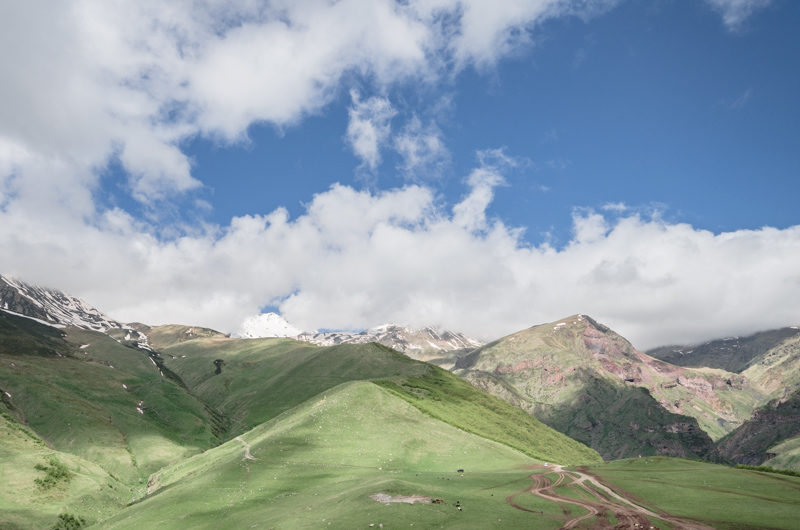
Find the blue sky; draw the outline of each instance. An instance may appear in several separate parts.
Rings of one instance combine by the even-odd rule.
[[[528,228],[527,240],[537,244],[549,232],[563,246],[570,238],[572,208],[622,203],[631,207],[663,210],[664,216],[715,232],[767,226],[784,228],[798,223],[794,197],[800,195],[800,97],[799,39],[795,36],[800,6],[786,2],[758,12],[735,32],[725,27],[714,11],[701,2],[625,2],[605,14],[586,21],[570,17],[547,22],[535,32],[532,44],[486,69],[469,68],[435,87],[392,86],[385,96],[399,111],[392,121],[393,129],[402,128],[411,114],[434,115],[451,159],[440,175],[422,175],[412,180],[430,185],[449,202],[456,202],[464,192],[461,180],[475,164],[477,150],[503,147],[507,155],[525,161],[520,168],[505,174],[508,186],[498,188],[489,212],[509,224]],[[215,206],[211,218],[219,224],[244,213],[265,213],[283,205],[296,217],[312,194],[324,191],[332,182],[382,189],[406,184],[397,153],[387,152],[376,172],[357,172],[359,161],[347,147],[345,135],[350,97],[343,85],[336,98],[319,113],[281,131],[270,125],[251,125],[248,145],[218,146],[212,139],[194,138],[186,148],[197,164],[193,174],[210,188],[199,194]],[[358,78],[352,83],[363,88],[369,82]],[[447,108],[436,113],[445,97]]]
[[[102,2],[65,2],[54,10],[35,2],[0,8],[4,49],[19,50],[1,59],[5,78],[0,102],[0,272],[78,294],[116,318],[153,323],[183,322],[232,331],[243,318],[263,308],[278,310],[303,329],[361,329],[386,322],[447,326],[486,340],[574,313],[587,313],[613,327],[642,348],[670,342],[694,341],[800,323],[800,232],[797,206],[800,160],[800,4],[784,0],[555,0],[457,1],[228,2],[183,1],[108,5]]]

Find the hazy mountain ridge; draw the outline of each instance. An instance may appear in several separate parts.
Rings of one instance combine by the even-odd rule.
[[[736,373],[741,373],[749,367],[761,357],[787,340],[800,335],[800,327],[795,326],[760,332],[744,337],[734,337],[714,340],[698,345],[677,345],[665,346],[648,350],[647,354],[651,356],[678,366],[692,367],[704,367],[717,368]]]

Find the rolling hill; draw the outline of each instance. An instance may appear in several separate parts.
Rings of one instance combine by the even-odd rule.
[[[446,371],[412,359],[380,344],[348,344],[325,348],[289,339],[232,339],[211,330],[181,326],[149,327],[137,324],[136,332],[153,338],[150,344],[119,328],[109,330],[110,335],[75,327],[60,327],[0,311],[0,408],[4,413],[2,429],[20,440],[0,452],[0,462],[14,492],[8,501],[15,506],[3,522],[15,528],[38,528],[54,523],[59,516],[81,518],[92,524],[120,511],[129,500],[138,499],[164,467],[202,455],[214,456],[214,448],[248,434],[255,426],[268,424],[288,429],[275,418],[287,416],[321,394],[323,399],[341,385],[362,383],[388,403],[386,408],[364,399],[360,403],[376,415],[373,420],[356,420],[360,436],[383,437],[391,434],[391,444],[406,446],[423,460],[434,454],[431,448],[442,441],[427,436],[444,431],[472,440],[466,445],[515,456],[502,458],[522,464],[535,458],[564,463],[587,463],[600,460],[597,453],[549,428],[504,401],[485,394]],[[36,489],[34,481],[55,461],[74,479],[45,494]],[[20,443],[30,443],[34,451],[21,456]],[[394,417],[389,412],[397,407],[414,412]],[[489,485],[509,478],[492,475]],[[28,519],[26,510],[33,509],[38,515]],[[354,446],[344,446],[336,451],[350,452]],[[472,461],[458,458],[459,466]],[[341,443],[355,444],[350,438]]]

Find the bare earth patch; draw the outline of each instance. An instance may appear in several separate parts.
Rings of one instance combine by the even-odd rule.
[[[426,496],[417,495],[407,496],[397,495],[399,496],[391,496],[387,494],[379,493],[374,494],[369,496],[376,501],[384,503],[396,502],[412,504],[416,503],[429,504],[431,503],[431,498]]]

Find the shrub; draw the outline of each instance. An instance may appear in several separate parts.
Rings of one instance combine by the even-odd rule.
[[[48,489],[54,487],[60,482],[64,482],[68,483],[71,479],[73,475],[66,466],[53,456],[49,458],[49,465],[36,464],[35,468],[36,470],[45,472],[45,476],[34,480],[34,483],[38,485],[41,489]]]
[[[67,513],[63,513],[58,516],[59,520],[53,528],[53,530],[79,530],[86,524],[86,520],[82,517],[76,517]]]

